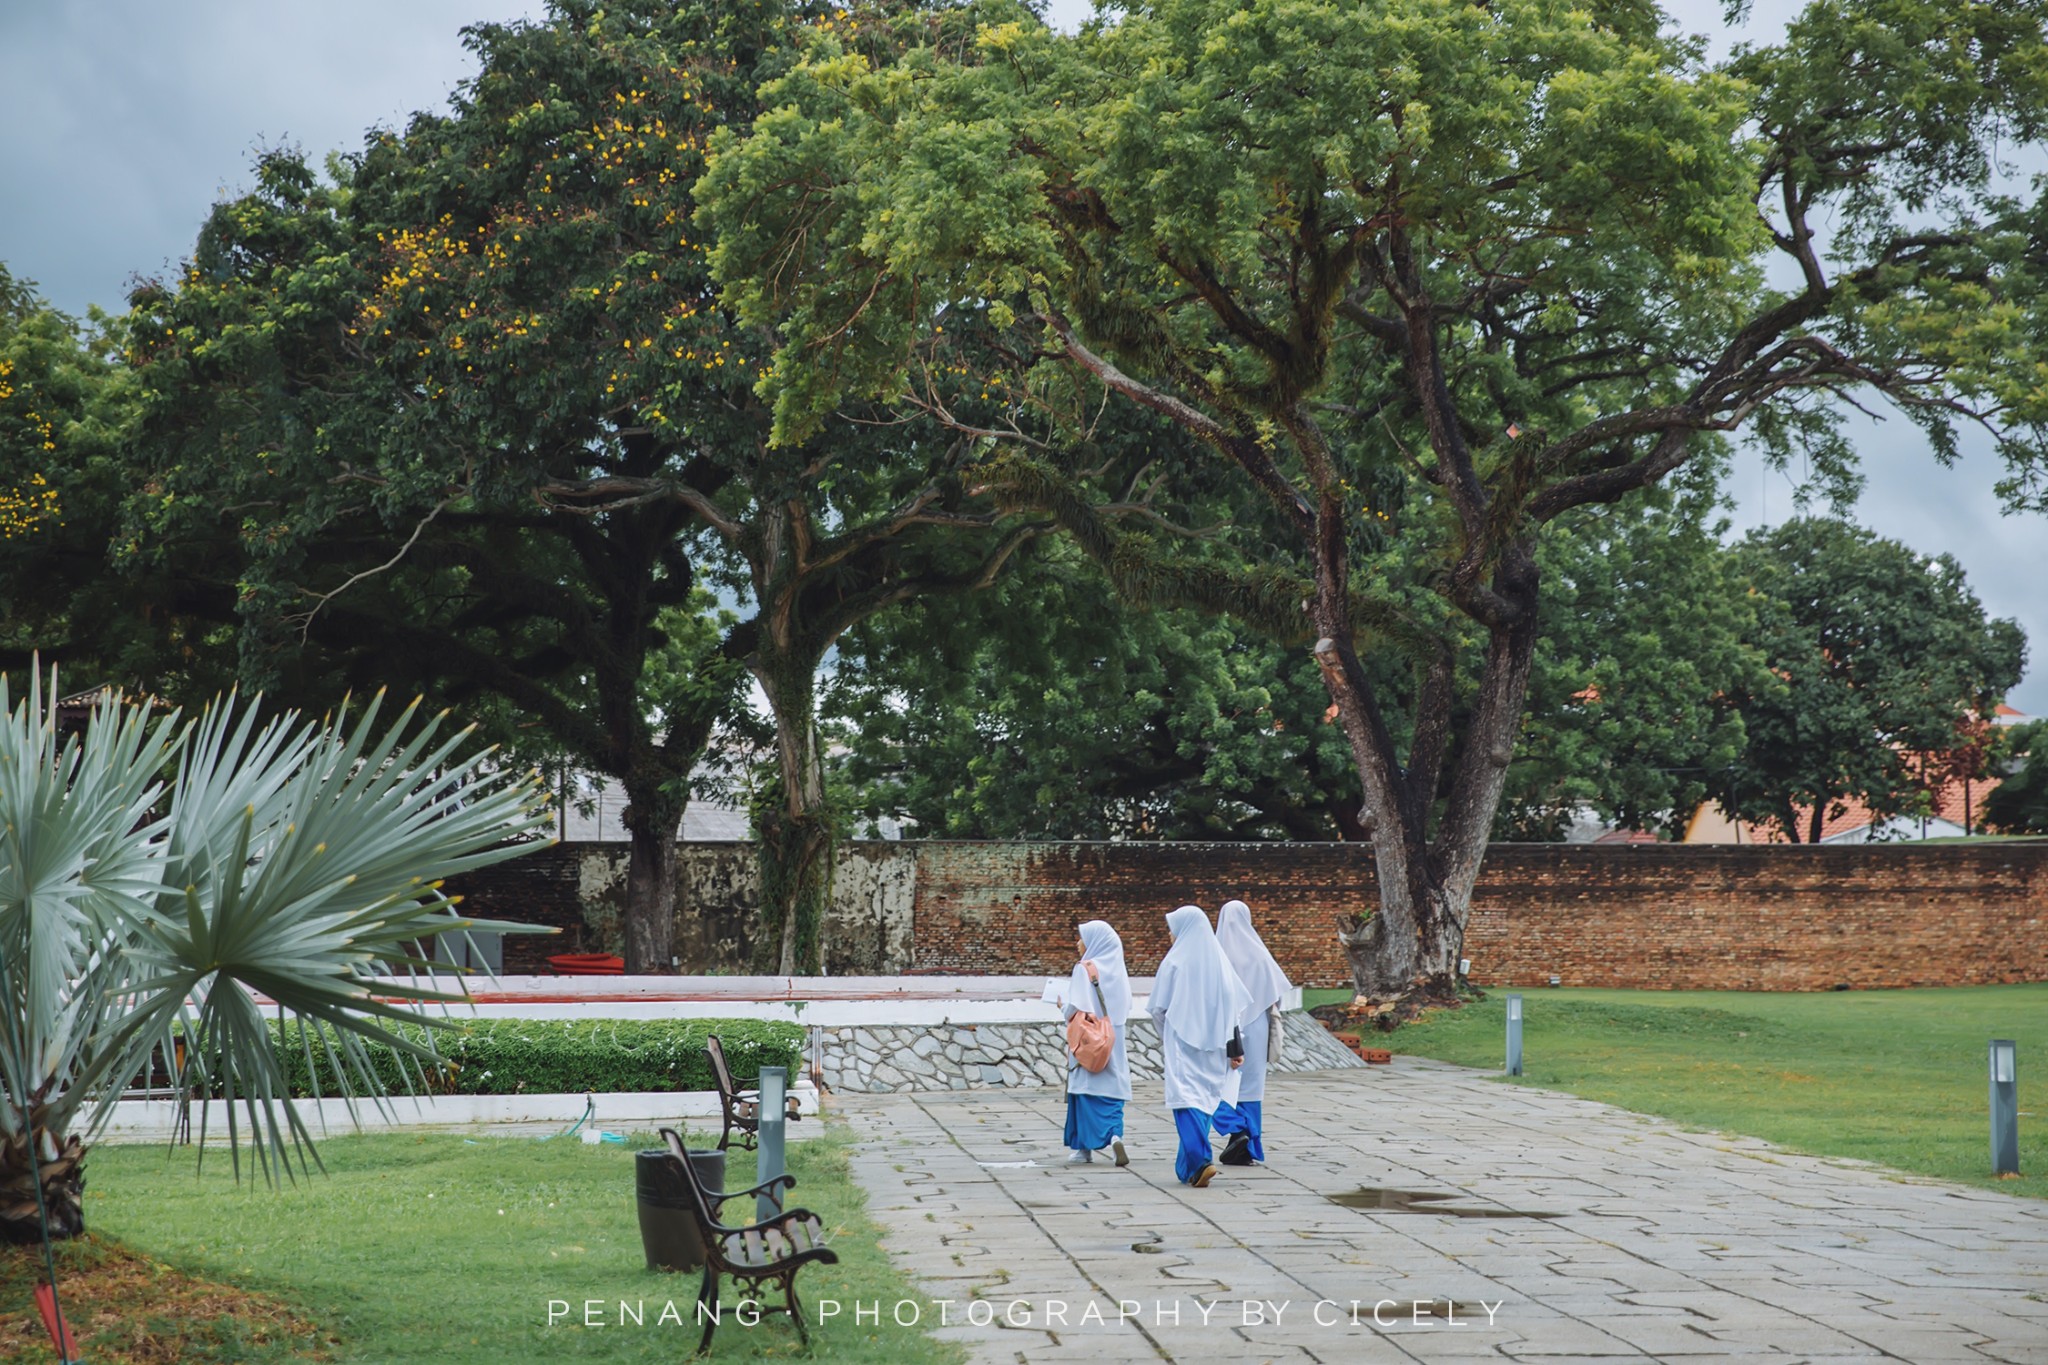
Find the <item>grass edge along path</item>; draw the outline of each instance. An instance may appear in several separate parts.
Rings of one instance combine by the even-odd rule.
[[[1697,1129],[1747,1135],[1811,1155],[1871,1162],[1903,1172],[2034,1197],[2048,1197],[2048,984],[1815,993],[1664,991],[1524,988],[1524,1076],[1501,1081],[1562,1091]],[[1430,1014],[1376,1040],[1396,1052],[1497,1071],[1503,1067],[1506,988],[1488,988],[1485,1000]],[[2021,1177],[1997,1181],[1990,1176],[1987,1045],[1994,1036],[2018,1043]]]
[[[330,1138],[320,1146],[328,1171],[274,1191],[245,1179],[236,1188],[224,1153],[213,1151],[195,1178],[189,1148],[169,1156],[155,1146],[101,1147],[88,1158],[88,1243],[66,1250],[59,1270],[110,1251],[250,1297],[295,1326],[253,1341],[238,1327],[215,1333],[158,1314],[154,1331],[185,1346],[178,1356],[93,1352],[91,1361],[303,1359],[309,1346],[334,1361],[499,1363],[523,1359],[671,1362],[695,1350],[698,1273],[662,1275],[645,1270],[636,1217],[633,1153],[653,1140],[637,1134],[625,1145],[398,1133]],[[825,1134],[789,1144],[789,1166],[799,1182],[791,1201],[820,1213],[841,1264],[808,1266],[799,1277],[815,1358],[893,1365],[954,1365],[960,1352],[916,1327],[896,1326],[892,1305],[927,1302],[889,1261],[846,1162],[851,1137],[836,1122]],[[805,1357],[786,1318],[770,1315],[751,1328],[729,1314],[718,1329],[709,1360]],[[4,1313],[29,1312],[40,1254],[18,1270],[6,1259]],[[753,1155],[732,1151],[727,1185],[752,1184]],[[15,1360],[56,1361],[46,1336]],[[879,1305],[878,1318],[855,1323],[854,1304]],[[819,1308],[830,1299],[844,1308],[820,1325]],[[721,1299],[730,1310],[741,1297],[728,1280]]]

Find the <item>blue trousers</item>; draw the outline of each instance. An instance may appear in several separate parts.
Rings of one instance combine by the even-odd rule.
[[[1200,1172],[1212,1163],[1212,1151],[1210,1141],[1211,1117],[1201,1111],[1190,1108],[1178,1108],[1173,1111],[1179,1139],[1179,1146],[1176,1159],[1176,1176],[1182,1183],[1191,1183]]]
[[[1121,1099],[1085,1094],[1069,1093],[1063,1144],[1074,1150],[1092,1151],[1106,1148],[1112,1138],[1122,1135],[1124,1103]]]
[[[1248,1155],[1255,1161],[1263,1162],[1265,1158],[1262,1140],[1262,1101],[1244,1101],[1236,1104],[1224,1103],[1215,1113],[1213,1123],[1215,1133],[1226,1137],[1240,1132],[1246,1134],[1249,1140]]]

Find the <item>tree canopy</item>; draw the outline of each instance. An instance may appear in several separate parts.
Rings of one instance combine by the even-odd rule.
[[[867,615],[924,592],[970,591],[992,580],[1046,525],[975,500],[956,472],[971,444],[932,426],[846,417],[808,446],[772,446],[769,408],[750,392],[765,349],[718,301],[691,218],[703,144],[718,127],[752,119],[757,86],[783,69],[800,34],[835,23],[829,6],[768,0],[734,5],[562,1],[541,22],[471,28],[481,70],[442,115],[421,115],[317,172],[295,153],[265,156],[255,192],[216,209],[183,276],[141,294],[135,359],[150,384],[151,495],[134,503],[137,551],[212,560],[212,607],[226,585],[250,674],[304,669],[307,645],[326,648],[336,668],[421,678],[440,695],[492,692],[542,725],[554,745],[624,782],[633,842],[625,953],[634,971],[669,969],[675,834],[694,766],[750,671],[775,711],[784,803],[761,822],[774,966],[814,962],[831,846],[813,720],[814,673],[840,633]],[[735,609],[710,613],[711,587]]]
[[[2027,645],[2016,622],[1988,617],[1953,556],[1928,557],[1838,519],[1797,518],[1746,537],[1732,555],[1756,593],[1759,646],[1778,685],[1739,698],[1748,738],[1737,760],[1713,777],[1722,809],[1770,827],[1791,841],[1817,842],[1827,819],[1858,801],[1880,821],[1915,810],[1929,775],[1973,723],[1987,717],[2024,672]]]
[[[2011,730],[2005,747],[2002,780],[1984,801],[1983,820],[1988,827],[2007,834],[2048,834],[2048,720],[2034,720]]]

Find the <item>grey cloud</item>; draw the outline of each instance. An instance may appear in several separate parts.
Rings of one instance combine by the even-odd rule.
[[[186,257],[208,209],[221,195],[247,184],[254,153],[265,147],[293,143],[314,155],[358,147],[368,127],[403,124],[416,109],[444,107],[448,93],[475,68],[458,35],[462,26],[482,19],[509,20],[541,13],[539,0],[358,0],[345,5],[218,0],[204,4],[109,0],[102,2],[0,5],[0,124],[14,131],[0,146],[0,257],[15,274],[36,279],[56,305],[81,314],[89,304],[120,308],[130,275],[161,273]]]

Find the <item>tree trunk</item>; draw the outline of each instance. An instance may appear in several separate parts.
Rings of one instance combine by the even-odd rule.
[[[84,1231],[82,1196],[84,1147],[75,1135],[61,1140],[36,1123],[30,1129],[43,1153],[56,1152],[55,1158],[41,1162],[44,1209],[53,1241],[76,1237]],[[29,1136],[23,1135],[0,1142],[0,1242],[22,1245],[41,1241],[42,1231],[37,1207]]]
[[[625,904],[622,919],[626,973],[638,975],[671,974],[678,969],[674,959],[677,840],[683,804],[663,797],[658,789],[637,794],[628,783],[629,804],[623,816],[630,835]]]
[[[778,790],[759,816],[759,853],[762,934],[755,953],[758,963],[782,975],[822,973],[823,922],[830,899],[836,838],[832,813],[828,806],[815,720],[815,662],[786,658],[756,662],[755,671],[774,714],[777,730]]]
[[[1448,745],[1455,694],[1449,654],[1439,659],[1419,693],[1406,766],[1397,761],[1393,741],[1351,645],[1349,616],[1333,587],[1349,579],[1331,572],[1317,623],[1330,634],[1318,642],[1315,653],[1352,746],[1366,799],[1360,820],[1373,845],[1379,904],[1363,922],[1339,930],[1360,996],[1382,1001],[1455,995],[1466,923],[1521,721],[1536,644],[1537,571],[1527,547],[1505,549],[1493,583],[1493,595],[1509,609],[1490,631],[1485,668],[1457,754],[1449,791],[1437,816],[1439,764]]]

